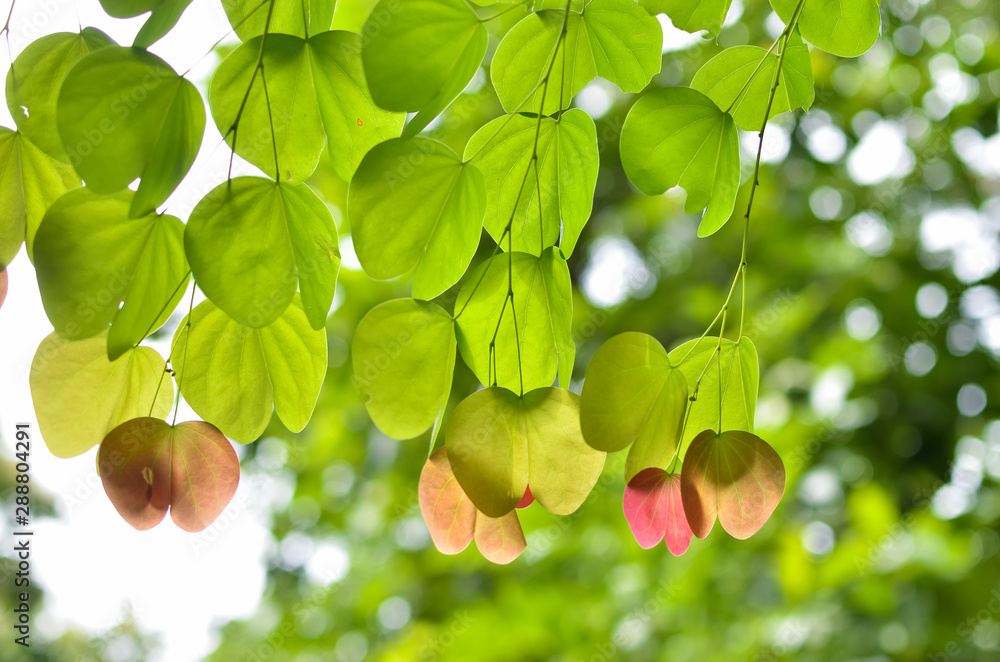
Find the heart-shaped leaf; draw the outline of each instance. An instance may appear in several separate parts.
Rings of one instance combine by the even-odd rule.
[[[721,110],[731,113],[736,124],[741,130],[758,132],[762,128],[778,58],[776,54],[752,45],[729,47],[702,66],[691,81],[691,88],[702,92],[714,101]],[[767,118],[798,108],[808,109],[814,100],[815,94],[809,51],[796,32],[787,42],[778,87]]]
[[[199,415],[215,424],[228,437],[240,443],[251,443],[261,435],[271,418],[272,404],[279,418],[291,432],[300,432],[308,422],[316,405],[327,370],[327,345],[325,328],[315,331],[310,325],[297,294],[283,314],[269,326],[256,328],[242,326],[209,301],[199,304],[189,317],[185,317],[175,334],[171,352],[172,362],[183,397]]]
[[[448,147],[436,141],[421,137],[406,140],[394,139],[376,146],[366,155],[351,182],[348,195],[348,213],[358,259],[368,275],[381,280],[397,277],[415,268],[413,294],[415,298],[429,300],[439,295],[461,279],[473,257],[479,243],[486,201],[484,177],[474,165],[466,163]]]
[[[646,334],[629,332],[617,335],[605,342],[595,354],[588,366],[581,398],[581,426],[588,445],[605,452],[614,452],[632,445],[626,465],[626,481],[631,481],[639,472],[650,467],[664,467],[671,461],[677,449],[687,404],[688,389],[684,374],[671,364],[666,351],[656,339]]]
[[[593,0],[584,7],[570,9],[568,20],[564,9],[545,9],[532,13],[508,31],[498,46],[490,68],[492,81],[505,110],[509,112],[527,111],[538,112],[542,102],[543,82],[551,69],[551,76],[542,111],[546,116],[568,107],[573,97],[596,76],[600,75],[618,86],[624,92],[637,92],[643,89],[660,70],[662,54],[662,31],[658,22],[633,0]],[[567,33],[560,44],[559,37],[565,22]]]
[[[63,32],[43,36],[31,42],[15,59],[7,76],[6,87],[6,99],[8,108],[19,130],[35,145],[51,157],[64,162],[69,161],[69,157],[59,135],[57,124],[57,102],[60,89],[69,72],[79,61],[92,52],[116,44],[107,35],[93,27],[85,27],[79,34]]]
[[[183,244],[184,225],[174,216],[149,214],[135,218],[128,217],[134,195],[130,190],[112,195],[98,195],[86,187],[67,192],[48,210],[36,236],[35,261],[40,292],[46,313],[58,333],[67,339],[81,339],[93,336],[112,324],[108,340],[108,357],[114,360],[165,323],[184,294],[189,278],[189,271]]]
[[[20,132],[14,132],[0,126],[0,267],[5,267],[17,254],[22,244],[26,242],[29,259],[33,259],[34,240],[39,226],[48,208],[67,190],[80,186],[81,181],[71,167],[52,158],[35,146]]]
[[[740,163],[738,131],[732,117],[719,109],[713,101],[699,91],[684,87],[669,87],[654,90],[637,101],[628,114],[622,129],[620,149],[622,165],[628,177],[646,195],[658,195],[679,184],[687,193],[684,212],[693,214],[707,207],[698,230],[698,236],[703,237],[713,234],[727,222],[734,209],[740,178]]]
[[[492,517],[500,517],[513,510],[523,497],[530,479],[533,495],[548,511],[562,515],[572,514],[583,503],[599,477],[606,455],[591,448],[584,442],[579,425],[579,397],[565,389],[541,388],[519,397],[506,389],[494,387],[476,392],[457,406],[451,416],[447,430],[447,446],[452,467],[465,492],[480,511]]]
[[[112,363],[107,356],[107,331],[94,337],[79,341],[67,341],[54,332],[46,337],[38,347],[32,362],[29,378],[32,398],[42,437],[52,454],[63,459],[80,455],[99,443],[109,431],[128,420],[144,416],[165,417],[173,404],[173,385],[166,371],[165,361],[154,350],[144,347],[130,349]]]
[[[196,88],[157,56],[139,48],[107,47],[90,53],[72,68],[60,90],[57,105],[58,129],[71,163],[95,193],[109,194],[121,191],[137,178],[142,178],[129,212],[136,217],[152,212],[167,199],[189,170],[200,148],[205,126],[204,104]]]
[[[408,439],[418,436],[440,418],[450,395],[456,355],[455,323],[451,316],[435,304],[411,299],[397,299],[379,305],[368,312],[358,325],[352,345],[352,356],[355,380],[361,393],[368,396],[366,406],[374,423],[388,436],[399,439]]]
[[[798,27],[803,37],[817,47],[832,54],[844,57],[856,57],[868,51],[878,38],[880,26],[880,0],[805,0],[798,23]],[[795,13],[800,0],[771,0],[771,4],[778,16],[787,24]]]
[[[667,472],[663,468],[651,467],[636,474],[629,482],[624,492],[623,505],[626,519],[637,542],[645,549],[651,548],[665,538],[668,549],[674,556],[679,556],[687,550],[692,534],[683,509],[681,489],[681,476]]]
[[[235,152],[283,183],[302,182],[314,172],[324,148],[328,144],[335,170],[342,179],[349,180],[366,152],[377,143],[401,134],[405,114],[383,111],[372,103],[361,62],[361,36],[345,31],[326,31],[306,39],[288,34],[270,34],[250,39],[228,56],[213,76],[209,100],[217,127]],[[263,48],[262,70],[256,69]],[[325,131],[329,140],[316,139]],[[276,174],[275,159],[281,171]]]
[[[548,248],[540,258],[524,253],[512,253],[495,256],[472,271],[462,287],[455,306],[458,328],[458,346],[465,362],[484,385],[496,384],[507,389],[528,391],[552,385],[558,373],[560,387],[567,388],[571,377],[576,348],[572,335],[572,286],[568,267],[555,248]],[[513,307],[506,300],[509,284],[513,287]]]
[[[301,290],[301,300],[313,329],[324,329],[334,294],[341,261],[336,227],[329,209],[308,186],[283,184],[259,177],[238,177],[220,185],[203,198],[193,210],[185,231],[184,243],[195,279],[208,298],[241,324],[256,328],[265,327],[280,317],[296,295],[296,282]]]
[[[743,431],[728,431],[718,434],[711,430],[704,430],[694,439],[687,451],[681,475],[681,490],[685,514],[695,536],[703,539],[710,532],[717,516],[725,531],[737,539],[746,539],[758,531],[766,522],[781,499],[785,484],[785,470],[780,457],[765,441],[751,433]]]
[[[755,347],[748,337],[743,336],[737,343],[724,338],[719,344],[717,336],[688,341],[670,352],[669,359],[686,376],[689,395],[696,398],[691,404],[681,445],[685,446],[703,430],[712,429],[717,431],[726,429],[752,432],[758,389],[758,359]]]
[[[98,466],[105,491],[117,511],[130,526],[143,532],[159,524],[169,508],[173,523],[186,532],[199,532],[217,519],[236,492],[240,474],[240,464],[232,445],[215,426],[204,422],[187,422],[174,426],[155,418],[136,418],[119,425],[108,434],[101,444],[98,455]]]
[[[590,217],[598,174],[599,158],[596,128],[593,120],[583,110],[571,109],[556,119],[545,117],[540,120],[535,116],[517,114],[500,117],[484,125],[468,142],[464,155],[483,172],[486,183],[486,214],[484,226],[501,248],[507,250],[509,243],[503,236],[510,221],[513,250],[539,255],[548,247],[559,243],[562,256],[567,258],[571,255],[582,228]],[[537,161],[533,159],[536,130],[538,134]]]

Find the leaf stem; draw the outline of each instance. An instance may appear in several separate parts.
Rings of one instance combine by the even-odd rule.
[[[195,291],[196,291],[196,283],[192,282],[192,290],[191,294],[188,314],[186,318],[185,329],[186,336],[185,338],[184,353],[178,381],[177,394],[173,417],[171,425],[175,425],[178,413],[181,396],[181,390],[187,367],[186,365],[188,350],[191,340],[191,333]]]

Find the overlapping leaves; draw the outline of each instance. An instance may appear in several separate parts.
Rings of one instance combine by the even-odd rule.
[[[324,149],[328,145],[335,171],[345,180],[349,180],[366,152],[377,143],[399,135],[405,115],[383,110],[372,103],[361,62],[361,36],[346,31],[326,31],[304,38],[288,34],[270,34],[253,37],[227,57],[213,77],[209,99],[215,123],[235,152],[282,182],[301,182],[312,174]],[[316,139],[325,132],[328,140]]]
[[[141,181],[129,211],[136,217],[152,212],[167,199],[190,168],[201,145],[205,119],[203,103],[197,89],[157,56],[140,49],[107,46],[90,53],[71,69],[60,90],[57,105],[58,131],[72,164],[94,192],[109,194],[123,190],[138,177]]]
[[[57,333],[68,339],[84,339],[99,333],[111,324],[108,340],[108,355],[113,361],[166,322],[184,293],[189,279],[189,271],[183,244],[184,225],[173,216],[149,214],[135,218],[128,217],[134,194],[128,191],[112,195],[97,195],[88,187],[76,189],[62,196],[47,212],[36,236],[35,259],[39,289],[46,312]]]
[[[662,32],[657,21],[633,0],[592,0],[579,12],[571,9],[568,16],[565,9],[545,9],[529,15],[508,31],[498,47],[491,65],[491,79],[506,112],[529,111],[549,115],[568,107],[573,97],[598,74],[613,83],[624,92],[638,92],[646,86],[661,67]],[[551,71],[547,93],[544,81]],[[559,39],[565,24],[565,37]]]
[[[449,461],[446,449],[442,448],[434,452],[426,463],[420,475],[418,495],[422,513],[436,548],[444,554],[456,554],[464,550],[473,539],[482,555],[494,563],[505,564],[515,560],[527,546],[517,513],[513,510],[498,518],[489,517],[478,510],[462,489],[455,477]]]
[[[567,515],[579,508],[597,481],[604,464],[605,454],[587,445],[580,430],[579,415],[579,397],[570,391],[551,387],[533,390],[521,396],[503,388],[491,387],[474,393],[459,404],[452,413],[446,432],[448,455],[457,480],[476,508],[490,517],[501,517],[514,509],[524,496],[530,482],[532,494],[543,507],[556,514]]]
[[[203,198],[193,210],[185,232],[185,245],[193,274],[200,287],[214,303],[241,324],[253,327],[265,327],[280,317],[295,297],[297,282],[301,292],[301,303],[313,329],[323,329],[331,306],[340,266],[337,231],[330,211],[311,189],[302,184],[291,185],[255,177],[239,177],[220,185]]]
[[[469,274],[456,302],[459,349],[464,360],[484,385],[496,385],[521,392],[552,385],[558,373],[560,386],[568,387],[575,355],[575,344],[572,337],[572,285],[567,265],[554,248],[549,248],[539,257],[523,253],[512,253],[495,257],[480,265]],[[512,287],[513,299],[508,298],[508,291]]]
[[[171,352],[182,395],[198,414],[215,425],[228,437],[240,443],[252,443],[262,434],[271,418],[272,406],[283,424],[293,432],[302,431],[312,414],[327,371],[326,331],[312,329],[297,295],[281,316],[271,324],[260,329],[242,326],[210,301],[200,303],[180,325],[174,337]]]
[[[572,109],[555,118],[521,114],[503,116],[484,125],[467,143],[465,157],[482,171],[486,182],[486,211],[484,227],[502,248],[539,255],[548,247],[559,243],[563,257],[568,258],[572,253],[580,233],[591,214],[599,164],[596,128],[592,119],[582,110]],[[510,238],[504,238],[509,223]]]
[[[415,269],[413,291],[415,298],[430,299],[439,295],[459,280],[468,268],[479,242],[486,201],[486,193],[483,175],[476,166],[462,161],[450,148],[434,140],[419,137],[408,140],[396,139],[377,146],[366,155],[351,183],[348,196],[348,212],[358,258],[367,273],[375,279],[389,279]]]

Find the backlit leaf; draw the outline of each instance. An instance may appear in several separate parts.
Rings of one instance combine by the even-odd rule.
[[[252,38],[233,52],[220,66],[213,77],[209,99],[216,126],[236,153],[283,182],[301,182],[312,174],[327,143],[336,172],[345,180],[349,180],[366,152],[378,142],[400,135],[405,115],[381,110],[372,103],[361,65],[361,36],[343,31],[326,31],[306,39],[286,34],[273,34]],[[256,69],[262,41],[264,46],[262,71]],[[275,176],[275,159],[282,172]],[[325,130],[329,143],[319,138]]]
[[[109,46],[91,53],[79,61],[69,73],[59,93],[57,115],[59,132],[72,164],[94,192],[105,194],[120,192],[138,177],[141,181],[132,203],[131,216],[141,216],[153,211],[167,199],[189,170],[201,145],[205,121],[204,107],[197,89],[158,57],[141,49]]]
[[[482,513],[476,515],[474,534],[477,548],[487,560],[500,565],[508,564],[517,558],[526,548],[526,541],[516,511],[511,511],[499,518],[492,518]]]
[[[393,438],[408,439],[420,435],[441,416],[450,395],[456,354],[455,323],[449,314],[435,304],[411,299],[396,299],[379,305],[368,312],[358,325],[352,345],[352,355],[355,379],[361,393],[367,396],[366,406],[373,421],[384,433]]]
[[[748,131],[761,131],[778,59],[777,55],[757,46],[746,45],[728,48],[701,67],[692,80],[691,87],[707,95],[724,111],[730,112],[739,128]],[[779,82],[769,117],[798,108],[808,109],[812,104],[815,94],[808,49],[797,33],[788,39]]]
[[[843,57],[855,57],[867,52],[878,38],[880,25],[879,0],[805,0],[798,23],[803,38],[822,50]],[[792,18],[799,0],[771,0],[771,4],[778,16],[787,24]]]
[[[68,341],[53,332],[43,340],[36,351],[30,370],[30,389],[42,437],[52,454],[63,459],[80,455],[99,443],[109,431],[128,420],[144,416],[166,417],[173,403],[173,385],[165,370],[165,362],[154,350],[144,347],[130,349],[112,363],[107,357],[107,333],[79,341]]]
[[[591,448],[584,442],[579,423],[579,397],[569,391],[555,388],[536,389],[521,397],[506,389],[494,387],[475,392],[456,407],[448,424],[446,441],[452,468],[462,488],[480,511],[492,517],[500,517],[514,509],[525,493],[529,480],[533,495],[550,512],[562,515],[571,514],[582,504],[598,479],[604,464],[605,454]]]
[[[466,163],[448,147],[436,141],[418,137],[409,140],[395,139],[376,146],[366,155],[350,185],[348,196],[348,211],[355,249],[359,260],[368,275],[376,279],[395,278],[415,268],[413,296],[419,299],[432,299],[462,278],[479,243],[486,200],[484,179],[477,167]]]
[[[704,30],[712,37],[716,36],[720,31],[731,4],[733,0],[700,0],[696,2],[689,0],[640,0],[640,5],[646,9],[650,14],[666,14],[670,19],[674,27],[693,33]]]
[[[201,532],[219,517],[236,492],[240,475],[240,464],[232,445],[214,425],[199,421],[186,422],[173,426],[160,419],[144,417],[130,420],[112,430],[102,442],[98,454],[98,467],[105,491],[117,511],[130,526],[143,532],[159,524],[169,508],[172,521],[186,532]]]
[[[770,445],[755,435],[744,431],[726,431],[720,435],[712,430],[705,430],[696,437],[687,452],[681,476],[681,489],[685,513],[695,536],[702,539],[710,533],[717,515],[724,530],[735,538],[746,539],[758,531],[768,519],[783,495],[785,483],[785,470],[780,458]]]
[[[419,126],[407,130],[410,136],[425,125],[461,93],[478,69],[487,48],[488,34],[484,24],[464,0],[382,0],[374,7],[362,33],[367,35],[362,50],[363,66],[374,101],[381,108],[396,111],[426,111],[415,119]]]
[[[593,120],[583,110],[571,109],[557,119],[543,117],[540,124],[537,116],[517,114],[500,117],[486,124],[470,139],[464,155],[483,172],[486,183],[487,202],[484,226],[501,248],[508,250],[509,241],[502,238],[509,221],[513,250],[540,255],[544,249],[558,242],[564,258],[570,256],[581,231],[591,214],[599,164],[596,128]],[[532,160],[536,129],[538,133],[538,162]]]
[[[598,74],[615,84],[624,92],[639,92],[660,71],[662,51],[662,31],[659,23],[633,0],[592,0],[580,11],[571,10],[567,20],[564,9],[545,9],[529,15],[507,32],[497,49],[491,65],[491,79],[506,112],[526,111],[538,112],[542,103],[543,82],[550,69],[552,73],[544,99],[543,114],[550,115],[569,106],[572,98]],[[565,21],[567,30],[563,43],[559,43],[559,36]]]
[[[136,218],[128,217],[134,193],[127,191],[113,195],[97,195],[87,187],[73,190],[61,197],[47,212],[36,236],[35,261],[40,292],[46,312],[57,333],[68,339],[84,339],[99,333],[112,323],[108,341],[108,356],[113,360],[165,323],[185,292],[189,272],[183,244],[184,225],[173,216],[149,214]]]
[[[153,10],[165,0],[100,0],[100,4],[106,13],[115,18],[127,18],[134,17]]]
[[[176,25],[184,11],[191,4],[192,0],[164,0],[155,8],[138,33],[133,43],[134,48],[148,48],[166,35]]]
[[[283,424],[292,432],[300,432],[311,418],[327,369],[326,329],[315,330],[311,327],[297,295],[281,316],[269,326],[258,328],[243,327],[208,300],[194,308],[189,329],[187,316],[175,332],[170,359],[184,398],[199,415],[215,424],[228,437],[240,443],[252,443],[262,434],[271,417],[272,405]]]
[[[301,290],[302,305],[314,330],[323,328],[332,302],[340,266],[337,231],[330,211],[309,187],[303,184],[291,185],[257,177],[239,177],[218,186],[202,199],[192,212],[185,233],[185,245],[193,274],[199,286],[214,303],[241,324],[253,327],[265,327],[282,315],[295,295],[297,281]]]
[[[706,337],[700,341],[692,340],[671,351],[669,355],[670,360],[686,376],[689,396],[696,397],[696,402],[691,403],[682,443],[684,447],[697,435],[704,430],[740,430],[752,432],[758,387],[758,360],[756,350],[750,339],[744,336],[737,343],[724,338],[717,354],[718,337]],[[697,380],[704,373],[702,381],[695,394]],[[710,362],[710,366],[706,372],[704,367]]]
[[[485,386],[496,385],[520,392],[522,380],[525,392],[552,385],[558,372],[560,385],[564,387],[570,382],[576,347],[572,337],[572,292],[569,271],[564,260],[556,254],[556,249],[550,247],[540,258],[523,253],[509,253],[495,256],[472,271],[460,291],[455,308],[458,327],[458,347],[465,362]],[[504,303],[509,283],[513,288],[513,305]],[[490,348],[495,334],[496,339],[493,353]]]
[[[107,35],[93,27],[86,27],[79,33],[62,32],[43,36],[30,43],[15,59],[7,75],[6,88],[6,99],[8,108],[17,125],[18,129],[43,151],[52,157],[67,162],[69,157],[59,135],[57,124],[57,102],[60,89],[68,74],[78,61],[93,51],[115,45]]]
[[[477,511],[456,480],[444,448],[440,448],[432,454],[425,464],[419,479],[418,496],[422,514],[427,525],[436,548],[444,554],[457,554],[466,548],[473,538],[476,525]]]
[[[5,267],[16,255],[22,243],[26,243],[29,258],[33,258],[34,240],[39,226],[47,210],[53,202],[69,189],[80,186],[81,181],[71,167],[50,157],[35,146],[22,134],[0,126],[0,267]]]
[[[637,101],[628,114],[622,130],[620,150],[623,168],[631,181],[646,195],[657,195],[676,185],[682,186],[687,193],[685,212],[691,214],[707,207],[698,230],[699,237],[711,235],[724,225],[732,213],[739,185],[740,169],[738,131],[732,117],[722,112],[711,99],[693,89],[682,87],[671,87],[654,90]]]
[[[330,29],[336,4],[335,0],[272,0],[232,0],[222,0],[222,4],[230,23],[240,40],[247,41],[264,33],[270,5],[274,4],[268,32],[292,35],[304,38],[321,33]]]
[[[675,455],[687,404],[688,387],[683,373],[671,364],[666,351],[656,339],[646,334],[629,332],[617,335],[605,342],[595,354],[588,366],[581,398],[581,428],[588,444],[601,451],[614,452],[632,445],[626,465],[626,482],[643,470],[652,467],[665,468]]]
[[[692,534],[683,509],[680,475],[666,472],[663,468],[652,467],[639,472],[629,482],[624,492],[623,505],[625,515],[634,536],[642,548],[650,549],[664,539],[672,555],[679,556],[687,550]]]

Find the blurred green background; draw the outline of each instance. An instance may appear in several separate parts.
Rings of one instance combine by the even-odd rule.
[[[590,499],[570,518],[554,517],[536,505],[520,513],[529,549],[509,567],[488,564],[473,547],[451,558],[434,550],[417,507],[416,488],[430,438],[397,443],[373,428],[352,382],[349,350],[356,323],[377,302],[409,294],[407,284],[373,282],[357,269],[344,268],[339,306],[329,321],[330,369],[314,419],[303,433],[291,436],[277,422],[243,459],[244,475],[285,480],[295,494],[272,518],[273,545],[261,604],[253,618],[222,625],[213,660],[384,661],[964,660],[1000,660],[1000,295],[995,287],[1000,263],[999,6],[989,0],[884,0],[882,37],[868,54],[851,61],[812,51],[818,98],[811,112],[779,116],[767,129],[761,178],[750,234],[746,326],[761,358],[757,432],[779,451],[789,472],[785,498],[763,530],[748,541],[735,541],[718,528],[678,559],[661,546],[644,552],[634,541],[622,513],[624,453],[612,455]],[[721,305],[739,257],[742,224],[734,222],[709,239],[696,239],[697,218],[683,214],[683,193],[650,198],[634,191],[618,165],[618,132],[633,100],[597,80],[577,100],[597,120],[602,159],[594,212],[572,261],[578,353],[573,390],[579,391],[588,360],[604,340],[621,331],[645,331],[671,347],[700,334]],[[739,2],[721,36],[666,52],[656,85],[686,84],[704,62],[727,46],[750,43],[768,46],[781,27],[765,1]],[[126,619],[96,646],[83,635],[69,631],[24,659],[142,659],[158,644]],[[429,133],[460,150],[478,127],[502,111],[484,72]],[[327,166],[312,181],[329,203],[343,209],[346,187]],[[460,363],[451,406],[478,387],[473,375]],[[744,181],[757,136],[744,136]],[[521,15],[518,9],[490,27],[498,35]],[[13,467],[5,466],[0,487],[8,495]],[[487,237],[478,260],[490,253]],[[746,186],[736,208],[745,209]]]

